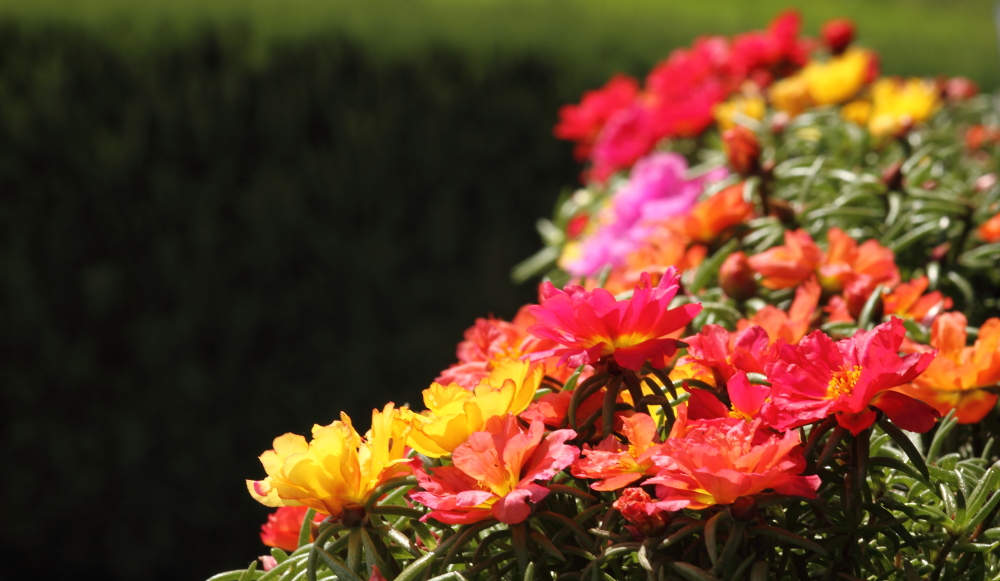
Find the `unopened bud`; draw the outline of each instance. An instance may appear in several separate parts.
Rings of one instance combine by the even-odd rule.
[[[614,502],[613,507],[621,513],[623,518],[635,526],[638,531],[647,536],[654,536],[662,532],[670,522],[670,518],[668,514],[655,506],[651,498],[642,488],[632,487],[624,490],[619,498]]]
[[[959,102],[967,100],[978,94],[979,90],[978,85],[973,81],[964,77],[954,77],[949,79],[945,82],[943,90],[945,98],[950,102]]]
[[[851,20],[844,18],[837,18],[829,21],[824,24],[821,30],[821,36],[824,43],[833,55],[838,55],[844,52],[852,42],[855,36],[855,27]]]
[[[746,523],[753,521],[758,515],[758,508],[756,500],[749,496],[742,496],[737,498],[729,508],[730,515],[736,521]]]
[[[723,133],[723,141],[730,165],[737,173],[743,176],[753,175],[759,170],[760,166],[761,147],[756,134],[745,126],[737,125]]]
[[[902,188],[903,182],[902,161],[896,161],[885,169],[882,174],[882,181],[889,191],[897,191]]]
[[[754,272],[750,265],[746,256],[742,251],[737,251],[727,257],[720,268],[719,275],[720,286],[728,296],[738,301],[743,301],[752,297],[756,294],[756,283],[754,279]]]

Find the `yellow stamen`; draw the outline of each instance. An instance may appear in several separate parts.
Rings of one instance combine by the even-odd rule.
[[[827,399],[832,399],[847,395],[851,395],[854,388],[858,381],[862,371],[862,367],[856,365],[849,369],[845,366],[834,373],[828,385],[827,395]]]
[[[739,419],[747,422],[751,422],[752,418],[745,413],[737,409],[734,409],[729,412],[729,416],[735,419]]]

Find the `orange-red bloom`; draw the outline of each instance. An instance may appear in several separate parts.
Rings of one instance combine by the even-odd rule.
[[[981,239],[988,243],[1000,242],[1000,212],[978,227],[977,234]]]
[[[577,435],[574,430],[555,430],[543,439],[544,425],[535,420],[526,431],[519,426],[517,418],[511,413],[503,417],[491,417],[484,431],[473,433],[465,443],[457,447],[452,455],[453,465],[424,470],[415,469],[420,489],[410,494],[412,499],[432,509],[422,520],[432,518],[447,524],[469,524],[493,517],[506,524],[516,524],[526,520],[532,511],[528,501],[536,504],[546,497],[549,489],[536,482],[547,482],[579,457],[579,449],[564,443]]]
[[[891,292],[884,294],[882,299],[885,315],[891,315],[906,319],[916,320],[928,326],[938,315],[952,307],[953,303],[951,297],[946,297],[939,291],[924,294],[930,284],[927,276],[922,276],[905,283],[901,283]]]
[[[978,422],[996,406],[998,395],[979,388],[996,386],[1000,381],[1000,319],[992,318],[986,321],[979,330],[978,338],[972,347],[967,347],[967,321],[964,313],[944,313],[933,322],[930,345],[938,350],[934,359],[925,371],[910,384],[898,390],[926,402],[944,414],[955,408],[957,421],[965,424]]]
[[[856,435],[875,422],[876,416],[875,407],[883,412],[896,424],[909,431],[924,432],[934,426],[937,412],[927,404],[891,389],[910,382],[928,366],[933,358],[931,353],[914,353],[901,358],[898,354],[905,332],[901,319],[894,318],[870,331],[859,331],[851,338],[836,342],[820,331],[815,331],[801,340],[798,345],[782,345],[777,360],[769,371],[772,386],[771,399],[763,412],[768,424],[781,431],[808,424],[834,414],[839,424]]]
[[[891,250],[882,246],[876,240],[869,240],[860,245],[851,237],[838,228],[831,228],[828,234],[828,249],[819,268],[819,281],[822,287],[832,293],[843,292],[845,301],[852,316],[857,317],[873,291],[880,283],[891,288],[898,284],[900,280],[899,272],[894,260],[894,255]]]
[[[299,533],[305,516],[309,508],[305,506],[285,506],[268,515],[267,521],[261,528],[261,541],[267,546],[279,548],[287,552],[295,551],[298,547]],[[319,523],[326,518],[327,514],[316,512],[313,522]]]
[[[743,199],[744,186],[742,182],[726,188],[696,205],[688,215],[669,220],[670,226],[683,235],[695,241],[707,244],[714,242],[726,229],[746,222],[753,214],[753,205]]]
[[[618,490],[646,476],[655,474],[657,470],[653,462],[653,455],[659,451],[661,445],[658,440],[656,423],[648,414],[637,413],[629,417],[622,417],[623,431],[628,443],[623,445],[612,433],[593,449],[586,445],[582,451],[583,457],[576,461],[571,468],[572,474],[579,478],[595,479],[600,481],[590,485],[593,489],[603,491]]]
[[[559,355],[561,364],[568,363],[574,367],[584,364],[593,364],[606,357],[611,357],[621,366],[638,372],[647,360],[655,367],[662,368],[677,349],[677,341],[666,336],[686,326],[701,309],[701,304],[688,304],[672,309],[667,308],[678,291],[679,275],[671,268],[664,273],[658,286],[652,287],[648,273],[644,273],[631,298],[617,301],[611,293],[599,288],[589,292],[579,285],[570,285],[559,291],[548,281],[541,286],[542,304],[530,308],[539,323],[529,329],[536,336],[553,340],[563,347],[528,355],[533,360]]]
[[[686,434],[681,437],[668,439],[654,461],[662,470],[646,483],[657,485],[658,507],[664,510],[699,509],[718,504],[732,504],[739,497],[761,493],[769,489],[784,494],[815,498],[820,482],[819,476],[801,476],[805,466],[797,431],[790,431],[781,436],[773,435],[762,442],[754,444],[760,421],[749,422],[734,418],[694,421],[688,425]]]
[[[611,78],[605,86],[600,89],[585,92],[580,104],[563,106],[559,112],[560,122],[554,129],[555,136],[561,139],[577,142],[574,153],[578,161],[582,161],[586,159],[601,130],[609,119],[617,112],[629,106],[636,99],[639,89],[637,80],[620,74]]]
[[[762,253],[749,257],[749,265],[763,277],[762,283],[766,288],[775,289],[792,288],[807,280],[818,268],[823,258],[823,252],[808,234],[802,230],[786,231],[784,235],[785,245],[772,248]]]
[[[633,525],[638,532],[647,536],[655,536],[664,530],[671,520],[669,514],[657,506],[656,502],[640,487],[626,488],[613,504],[613,508],[619,511],[624,519]]]
[[[768,304],[749,318],[738,321],[736,328],[740,331],[757,324],[765,330],[772,344],[779,339],[788,344],[797,344],[805,335],[809,329],[821,295],[821,289],[814,279],[810,279],[797,288],[792,305],[787,313]]]

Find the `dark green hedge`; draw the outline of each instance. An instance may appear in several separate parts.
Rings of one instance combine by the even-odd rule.
[[[576,95],[557,94],[557,71],[532,59],[498,63],[485,74],[471,74],[458,54],[421,53],[394,64],[375,65],[353,46],[328,38],[276,49],[265,65],[252,65],[237,34],[226,34],[132,59],[81,33],[58,29],[26,33],[9,24],[0,27],[0,462],[0,576],[9,579],[196,579],[241,566],[264,551],[256,535],[267,511],[249,498],[242,479],[264,475],[256,458],[282,432],[307,433],[312,422],[329,423],[344,409],[365,429],[372,406],[415,400],[438,371],[453,361],[455,343],[474,318],[491,312],[509,318],[534,290],[508,284],[509,268],[538,247],[533,220],[548,213],[559,189],[574,183],[577,170],[567,146],[550,137],[558,105]]]

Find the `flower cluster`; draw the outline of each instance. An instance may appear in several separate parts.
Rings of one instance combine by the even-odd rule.
[[[537,304],[523,306],[512,321],[478,318],[458,346],[457,359],[423,392],[423,411],[390,404],[372,413],[372,429],[362,438],[346,416],[328,426],[314,426],[311,440],[287,433],[260,457],[267,478],[246,483],[254,499],[276,509],[261,534],[277,552],[263,562],[268,570],[328,569],[339,578],[545,578],[594,577],[707,579],[839,577],[895,578],[880,550],[892,545],[899,574],[992,571],[977,541],[1000,511],[1000,481],[986,467],[993,451],[981,425],[996,407],[1000,383],[1000,316],[995,289],[1000,283],[1000,191],[996,177],[1000,134],[970,81],[881,78],[876,53],[853,45],[854,25],[842,19],[826,23],[819,41],[799,37],[799,16],[788,11],[762,32],[702,38],[668,56],[642,83],[621,74],[562,110],[555,135],[576,142],[576,156],[589,164],[586,187],[562,202],[548,228],[547,243]],[[926,456],[903,431],[930,435]],[[914,542],[915,538],[946,539],[944,548]],[[949,432],[955,449],[941,457]]]

